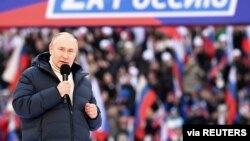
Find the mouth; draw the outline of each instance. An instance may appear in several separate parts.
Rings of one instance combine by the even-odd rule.
[[[69,63],[64,61],[60,61],[60,63],[65,64],[69,64]]]

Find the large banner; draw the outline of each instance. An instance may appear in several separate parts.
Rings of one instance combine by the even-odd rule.
[[[250,10],[249,6],[250,4],[250,0],[20,0],[0,0],[0,26],[56,26],[100,26],[104,25],[117,26],[133,26],[162,25],[181,25],[224,24],[250,24],[250,15],[249,17]]]

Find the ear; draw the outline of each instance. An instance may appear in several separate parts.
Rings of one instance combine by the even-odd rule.
[[[49,52],[51,55],[52,46],[50,42],[49,47]]]
[[[79,62],[79,54],[77,50],[76,56],[74,60],[74,62]]]

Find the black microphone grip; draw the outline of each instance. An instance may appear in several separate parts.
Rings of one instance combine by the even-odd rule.
[[[62,76],[62,80],[65,81],[69,80],[68,79],[68,75],[69,75],[71,70],[69,65],[67,64],[62,64],[62,66],[60,68],[60,72]],[[65,94],[63,98],[64,98],[64,103],[67,103],[67,95],[69,94]]]
[[[67,74],[63,74],[62,76],[62,80],[65,81],[69,80],[68,79],[68,75]],[[67,95],[69,94],[65,94],[63,98],[64,98],[64,103],[67,103]]]
[[[67,81],[68,79],[68,75],[67,74],[63,74],[62,76],[63,78],[62,79],[63,81]]]

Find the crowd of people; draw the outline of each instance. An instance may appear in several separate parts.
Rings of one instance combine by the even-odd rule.
[[[78,40],[79,50],[76,61],[85,69],[92,84],[93,93],[96,98],[103,119],[102,126],[91,134],[93,141],[159,141],[177,141],[182,140],[182,124],[217,124],[221,125],[238,124],[250,124],[250,26],[246,25],[222,26],[212,26],[171,26],[149,27],[70,27],[6,28],[0,28],[0,141],[8,141],[21,140],[21,124],[11,105],[13,91],[23,70],[29,66],[36,55],[47,50],[52,36],[58,32],[65,31],[72,33]]]

